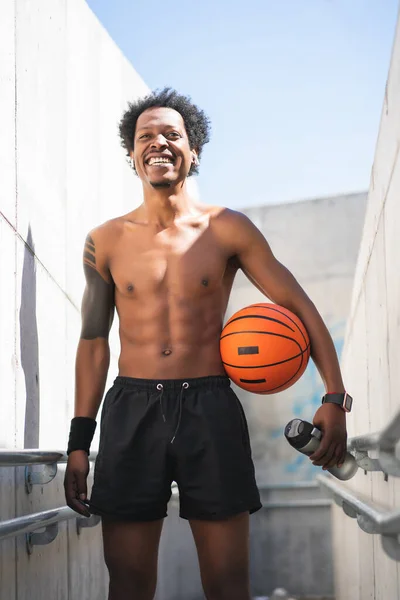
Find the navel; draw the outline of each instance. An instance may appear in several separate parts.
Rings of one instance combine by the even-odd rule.
[[[208,278],[207,280],[206,278],[202,280],[202,284],[204,287],[208,287]]]
[[[134,289],[134,288],[133,284],[128,284],[127,286],[127,290],[128,292],[132,292]]]
[[[167,356],[171,355],[172,351],[173,350],[169,348],[167,349],[166,349],[162,351],[162,355]]]

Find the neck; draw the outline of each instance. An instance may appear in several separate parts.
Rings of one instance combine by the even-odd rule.
[[[195,203],[193,198],[189,193],[187,189],[186,182],[182,182],[178,185],[172,185],[169,187],[160,187],[144,186],[143,193],[144,199],[143,206],[145,210],[146,216],[149,222],[166,227],[172,224],[179,217],[195,212]]]

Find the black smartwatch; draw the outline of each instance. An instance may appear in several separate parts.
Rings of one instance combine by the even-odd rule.
[[[338,405],[342,407],[345,412],[350,412],[352,408],[353,398],[346,392],[342,393],[333,393],[325,394],[322,398],[322,404],[327,403],[333,403]]]

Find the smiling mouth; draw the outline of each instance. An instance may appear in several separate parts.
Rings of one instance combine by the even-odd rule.
[[[171,158],[163,157],[152,157],[145,161],[148,166],[155,167],[164,167],[169,164],[173,165],[175,161]]]

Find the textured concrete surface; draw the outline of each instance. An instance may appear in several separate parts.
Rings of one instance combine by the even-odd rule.
[[[330,505],[294,507],[288,508],[283,505],[284,501],[295,502],[305,502],[323,498],[318,490],[296,489],[287,492],[287,498],[275,490],[262,491],[263,509],[251,516],[251,533],[250,544],[252,592],[256,595],[268,594],[277,587],[284,587],[293,595],[333,595],[332,542],[330,520],[331,509]]]
[[[380,430],[400,408],[399,390],[400,386],[400,253],[399,249],[400,219],[399,195],[400,191],[400,114],[399,110],[400,92],[400,22],[396,36],[385,94],[379,134],[371,177],[365,223],[353,290],[351,314],[347,330],[343,359],[344,372],[348,387],[355,399],[355,409],[348,420],[350,435],[359,435]],[[389,558],[382,550],[380,537],[362,532],[355,521],[345,516],[339,509],[334,508],[335,572],[337,600],[395,600],[400,598],[400,564]],[[385,481],[383,474],[378,472],[365,474],[360,471],[346,486],[383,507],[400,507],[400,481],[392,476]]]
[[[87,232],[96,224],[133,208],[141,199],[140,185],[127,163],[117,135],[117,123],[128,101],[146,92],[148,88],[124,57],[82,0],[3,0],[0,9],[0,131],[0,168],[2,182],[0,188],[0,448],[65,448],[73,403],[74,361],[80,326],[79,310],[83,288],[82,250]],[[5,600],[38,600],[44,598],[59,600],[106,599],[107,576],[103,561],[100,528],[84,529],[78,539],[73,521],[61,524],[57,538],[49,545],[36,547],[31,557],[27,555],[24,535],[0,543],[0,599]],[[7,519],[64,504],[62,467],[54,481],[44,486],[35,486],[30,496],[25,493],[23,466],[15,469],[0,468],[0,520]],[[118,351],[114,333],[110,381],[116,374],[115,357]]]

